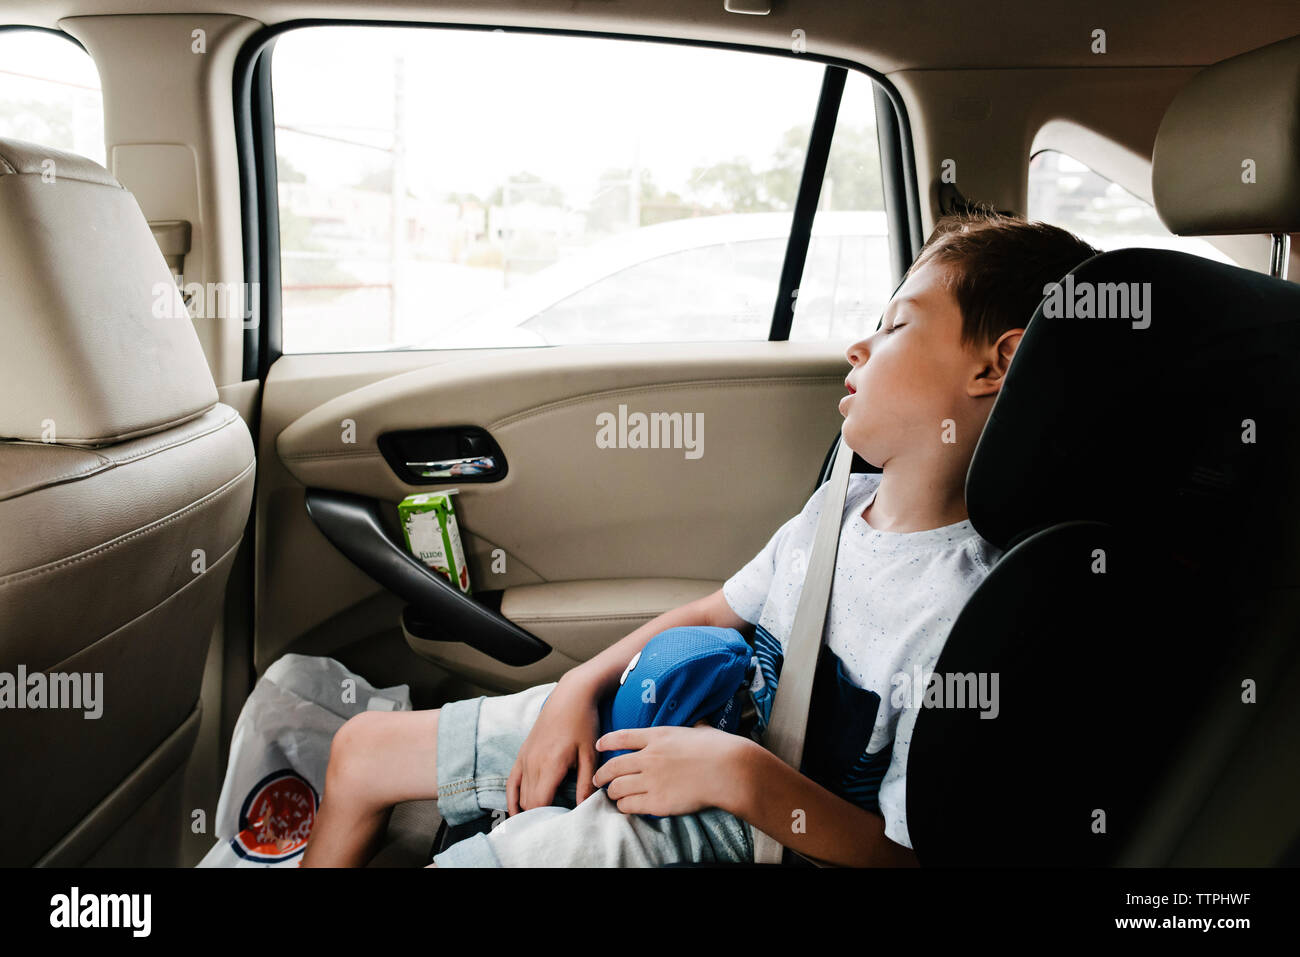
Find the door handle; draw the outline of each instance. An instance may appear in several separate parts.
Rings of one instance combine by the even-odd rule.
[[[457,477],[465,475],[476,475],[494,470],[496,466],[496,457],[491,455],[480,455],[430,461],[408,461],[404,463],[408,469],[423,478],[448,477]]]
[[[379,450],[400,481],[410,485],[432,485],[452,481],[459,483],[487,483],[499,481],[506,476],[508,467],[505,456],[493,437],[481,426],[463,425],[387,432],[380,435],[377,441]]]

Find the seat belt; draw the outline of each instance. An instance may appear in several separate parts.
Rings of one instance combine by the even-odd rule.
[[[788,765],[798,770],[802,762],[813,685],[827,614],[843,517],[843,510],[854,455],[841,434],[811,549],[808,566],[788,640],[763,742],[764,746]],[[784,849],[783,844],[756,828],[752,828],[755,864],[780,863]]]

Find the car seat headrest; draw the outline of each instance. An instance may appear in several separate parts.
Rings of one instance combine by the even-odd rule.
[[[5,341],[0,353],[0,438],[85,446],[105,445],[155,432],[203,413],[217,402],[217,394],[203,351],[170,272],[136,201],[102,166],[82,157],[18,140],[0,139],[0,283]]]
[[[1195,75],[1170,103],[1157,132],[1152,161],[1153,204],[1166,227],[1177,235],[1284,234],[1300,231],[1300,179],[1295,158],[1300,154],[1300,39],[1300,35],[1215,63]]]
[[[1088,520],[1198,534],[1205,546],[1216,531],[1226,539],[1251,505],[1264,503],[1268,495],[1239,500],[1244,489],[1260,489],[1259,481],[1282,481],[1282,466],[1294,453],[1297,412],[1294,385],[1300,378],[1300,286],[1181,252],[1135,248],[1102,253],[1077,266],[1042,303],[1031,318],[972,457],[967,479],[967,507],[973,525],[984,538],[1004,549],[1037,530],[1068,520]]]

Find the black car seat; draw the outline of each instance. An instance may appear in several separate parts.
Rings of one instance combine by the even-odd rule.
[[[1072,271],[1075,288],[1149,290],[1150,320],[1033,315],[973,457],[967,480],[968,511],[977,532],[1006,551],[956,619],[935,675],[999,675],[997,718],[984,718],[979,708],[923,708],[917,718],[907,772],[907,811],[915,850],[922,865],[1216,865],[1280,863],[1300,832],[1300,780],[1295,759],[1300,719],[1300,285],[1179,252],[1128,248],[1096,256]],[[1157,209],[1167,224],[1181,234],[1268,233],[1280,237],[1300,229],[1300,41],[1299,37],[1209,67],[1174,99],[1158,134],[1153,172]],[[1247,157],[1269,182],[1257,191],[1240,180]]]

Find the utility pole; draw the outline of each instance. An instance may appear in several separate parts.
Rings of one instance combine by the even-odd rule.
[[[404,134],[405,66],[403,53],[398,52],[394,60],[394,79],[392,166],[390,303],[389,344],[400,344],[402,274],[405,255],[405,217],[404,212],[406,189],[404,162],[405,139]]]

